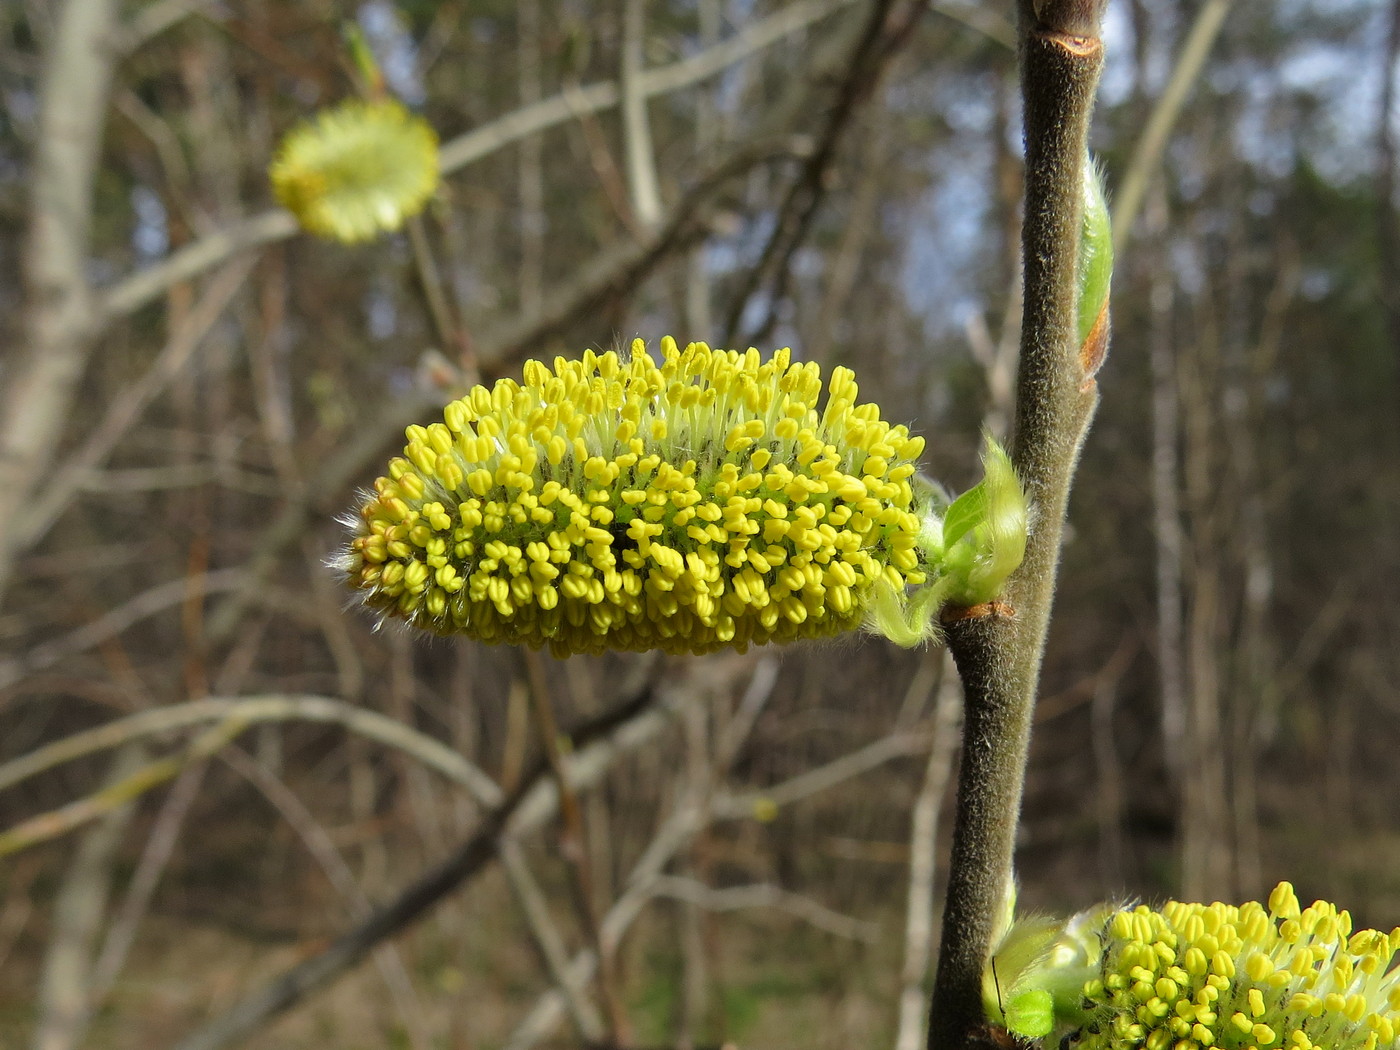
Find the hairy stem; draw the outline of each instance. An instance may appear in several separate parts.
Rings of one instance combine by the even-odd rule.
[[[1086,174],[1087,134],[1103,53],[1097,30],[1105,0],[1020,0],[1020,20],[1026,163],[1024,311],[1012,460],[1034,506],[1035,519],[1024,562],[1008,583],[1004,600],[947,615],[948,643],[964,680],[966,712],[963,752],[939,965],[933,992],[929,1034],[930,1050],[966,1047],[985,1023],[981,1002],[981,976],[1010,881],[1035,695],[1053,595],[1066,504],[1077,457],[1098,396],[1092,375],[1101,354],[1090,352],[1094,335],[1081,348],[1077,332],[1077,266]]]

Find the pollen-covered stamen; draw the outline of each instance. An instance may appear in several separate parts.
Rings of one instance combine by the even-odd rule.
[[[769,357],[663,340],[659,364],[637,340],[627,361],[612,352],[526,365],[521,382],[502,380],[446,406],[442,423],[407,428],[408,444],[363,507],[347,560],[349,579],[370,605],[433,631],[466,633],[484,640],[550,645],[558,653],[651,648],[687,652],[831,634],[861,625],[866,597],[878,581],[902,592],[927,580],[918,538],[924,514],[911,483],[924,441],[880,419],[877,405],[857,405],[854,374],[838,367],[825,388],[816,364],[793,363],[786,349]]]

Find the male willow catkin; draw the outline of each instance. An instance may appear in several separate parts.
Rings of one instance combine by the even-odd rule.
[[[987,995],[988,1016],[1021,1035],[1037,1038],[1051,1033],[1051,1017],[1072,1019],[1067,1044],[1090,1050],[1390,1050],[1400,1046],[1400,968],[1393,960],[1400,947],[1400,929],[1353,931],[1350,914],[1323,900],[1302,909],[1291,885],[1280,882],[1266,901],[1239,905],[1169,902],[1160,908],[1098,909],[1065,924],[1059,937],[1044,938],[1044,921],[1032,919],[1023,932],[1014,925],[999,951],[998,996]],[[1007,949],[1026,936],[1043,943],[1034,960],[1008,966]],[[1032,1004],[1046,996],[1054,1000],[1052,1009],[1020,1009],[1017,998]],[[1031,1020],[1029,1028],[1016,1025],[1018,1012]]]
[[[439,186],[438,138],[431,126],[397,102],[349,100],[320,112],[313,121],[299,125],[284,137],[268,170],[275,196],[308,232],[345,243],[363,242],[400,227],[405,219],[420,212]]]
[[[549,648],[559,655],[621,649],[694,653],[837,634],[874,620],[908,645],[928,635],[939,602],[986,600],[1019,560],[1025,534],[1025,500],[1003,460],[988,452],[989,474],[1001,470],[996,499],[958,500],[973,511],[950,538],[940,528],[949,503],[938,487],[916,475],[923,439],[881,419],[878,405],[858,403],[852,371],[837,367],[824,388],[817,364],[792,362],[790,352],[717,351],[700,342],[681,348],[667,337],[657,362],[638,339],[626,360],[613,351],[525,364],[522,383],[506,378],[446,406],[443,422],[408,428],[404,457],[393,460],[352,522],[355,534],[339,565],[370,607],[429,631]],[[876,594],[895,608],[877,611]]]

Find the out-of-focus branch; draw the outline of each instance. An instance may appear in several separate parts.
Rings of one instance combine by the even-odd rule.
[[[911,730],[883,736],[856,750],[766,789],[720,796],[711,805],[717,819],[737,819],[751,817],[758,808],[783,807],[830,789],[898,758],[922,753],[928,746],[927,733]]]
[[[136,868],[119,905],[115,908],[100,950],[93,965],[90,986],[90,1000],[95,1007],[100,1005],[110,992],[127,958],[141,920],[146,914],[157,886],[174,850],[183,823],[203,781],[208,763],[190,765],[181,773],[164,799]]]
[[[637,221],[646,229],[654,227],[662,218],[662,206],[650,126],[647,114],[644,86],[645,0],[625,0],[619,77],[625,161],[632,211]]]
[[[1233,0],[1208,0],[1199,9],[1165,88],[1154,106],[1117,188],[1112,213],[1114,250],[1119,253],[1126,245],[1140,210],[1150,178],[1158,170],[1170,133],[1216,39]]]
[[[0,791],[62,764],[134,741],[165,734],[212,721],[246,724],[299,721],[338,725],[348,731],[401,751],[466,790],[480,805],[497,806],[502,802],[502,793],[491,778],[453,749],[407,725],[372,710],[329,698],[304,694],[240,698],[212,698],[150,709],[55,741],[0,766]]]
[[[570,872],[575,905],[583,932],[599,957],[597,980],[599,995],[603,1003],[610,1043],[625,1044],[629,1042],[631,1029],[617,985],[616,972],[611,955],[602,944],[599,907],[584,818],[562,749],[542,655],[528,649],[524,654],[532,711],[541,748],[555,785],[561,819],[559,849]]]
[[[287,211],[273,209],[181,248],[162,261],[123,279],[103,290],[96,310],[101,321],[128,313],[152,301],[170,286],[191,278],[216,265],[237,252],[290,237],[298,231],[297,223]],[[599,113],[619,105],[621,94],[615,82],[609,81],[571,90],[517,110],[445,143],[440,152],[440,168],[445,175],[456,172],[519,140],[576,119],[580,112]],[[643,72],[639,93],[646,99],[699,83],[856,1],[852,0],[805,0],[755,23],[714,48],[678,62]]]
[[[778,209],[773,228],[756,265],[747,274],[733,299],[724,328],[726,345],[748,345],[760,342],[772,329],[792,271],[791,259],[804,239],[825,196],[828,173],[842,139],[861,103],[871,97],[893,58],[910,37],[927,5],[921,0],[876,0],[871,8],[832,97],[815,148],[792,183]],[[740,327],[749,302],[767,280],[775,285],[768,296],[764,320],[741,337]]]
[[[210,15],[215,5],[214,0],[148,0],[127,22],[117,34],[116,47],[124,54],[128,54],[192,14]]]
[[[544,762],[537,762],[521,780],[519,786],[486,814],[476,832],[449,857],[323,951],[293,967],[183,1040],[175,1050],[213,1050],[247,1039],[263,1025],[352,968],[375,946],[414,923],[452,892],[480,873],[495,857],[504,836],[515,837],[540,826],[557,812],[558,796]],[[673,686],[656,691],[647,683],[612,711],[571,733],[576,748],[568,759],[570,782],[581,788],[597,782],[620,755],[654,738],[668,722],[684,690]]]
[[[233,717],[201,734],[181,755],[156,761],[101,789],[92,795],[69,804],[57,810],[31,818],[0,833],[0,858],[65,834],[87,823],[121,810],[147,792],[171,780],[188,766],[207,758],[225,746],[247,727],[245,723]]]
[[[689,791],[682,796],[634,865],[623,892],[601,922],[605,946],[616,945],[649,902],[661,895],[675,895],[680,883],[688,884],[686,896],[693,896],[698,903],[771,906],[781,902],[771,889],[739,888],[742,896],[725,898],[723,894],[690,880],[670,880],[663,874],[668,864],[713,820],[751,819],[757,802],[781,799],[786,804],[831,789],[900,755],[914,753],[926,743],[920,734],[909,732],[887,736],[815,770],[761,792],[745,792],[708,800]],[[542,994],[505,1043],[504,1050],[529,1050],[552,1034],[566,1006],[563,996],[556,988]],[[575,955],[568,968],[569,979],[580,984],[590,979],[597,965],[597,953],[587,948]],[[843,935],[862,936],[866,928],[821,909],[825,919],[835,919]],[[747,693],[758,707],[769,689],[758,671]],[[716,774],[723,774],[734,755],[716,765]],[[813,911],[801,917],[810,921]]]
[[[266,212],[225,229],[210,234],[174,252],[163,260],[133,274],[100,292],[97,307],[97,321],[101,323],[130,313],[151,302],[174,285],[187,281],[216,266],[238,253],[288,238],[297,232],[299,227],[290,213],[282,210]]]
[[[257,788],[292,829],[338,893],[345,899],[354,918],[362,918],[373,910],[371,902],[330,836],[294,791],[268,769],[235,746],[224,755],[224,761]],[[389,991],[402,1026],[414,1050],[429,1050],[431,1039],[423,1020],[423,1011],[406,966],[394,944],[382,944],[373,951],[374,961]]]
[[[574,980],[566,947],[550,912],[542,891],[534,879],[518,843],[507,839],[500,848],[502,866],[550,977],[563,1000],[567,1011],[580,1037],[588,1044],[597,1044],[604,1038],[605,1032],[602,1018],[588,997],[584,984]]]
[[[811,156],[805,139],[786,137],[752,144],[742,148],[716,166],[671,209],[653,236],[642,243],[624,242],[604,249],[595,263],[578,268],[579,278],[557,292],[539,316],[523,319],[483,338],[488,348],[482,352],[483,365],[499,367],[521,355],[528,347],[552,336],[582,318],[595,313],[612,298],[629,292],[665,259],[684,250],[707,233],[711,207],[718,194],[737,177],[767,162]]]
[[[659,876],[649,887],[652,897],[675,899],[693,904],[707,911],[720,912],[761,909],[773,909],[786,912],[814,927],[841,938],[868,943],[878,940],[879,924],[866,920],[855,919],[829,908],[812,899],[768,883],[720,888],[711,887],[695,879],[672,876]]]
[[[209,594],[233,590],[244,580],[245,571],[241,569],[225,569],[173,580],[154,586],[68,634],[35,645],[17,657],[0,660],[0,688],[8,687],[30,674],[53,666],[68,658],[100,644],[140,621],[186,601],[192,587]]]
[[[0,403],[0,598],[4,594],[19,546],[14,523],[56,451],[89,350],[94,330],[92,302],[87,276],[92,218],[92,190],[113,71],[111,37],[117,25],[118,0],[66,0],[58,14],[39,85],[39,113],[30,178],[29,232],[23,258],[26,295],[23,350],[7,373]]]
[[[45,957],[38,998],[39,1017],[32,1050],[70,1050],[79,1045],[91,1017],[94,1004],[91,975],[93,951],[106,909],[117,851],[135,808],[128,804],[113,809],[81,838],[54,904],[53,927]],[[141,748],[129,746],[114,757],[108,780],[109,787],[121,784],[141,764]]]
[[[912,813],[910,839],[910,865],[905,924],[905,953],[902,972],[896,1050],[920,1050],[926,1033],[926,983],[932,946],[935,851],[939,812],[950,780],[956,752],[961,711],[961,694],[955,668],[946,653],[926,655],[925,659],[942,663],[935,702],[933,737],[921,787]]]
[[[18,532],[17,548],[26,550],[44,536],[82,488],[90,473],[105,459],[154,398],[165,389],[187,363],[245,280],[253,260],[247,258],[234,262],[211,280],[201,299],[186,317],[144,375],[117,395],[107,407],[101,421],[76,453],[53,471],[34,500],[32,509],[20,516],[14,527]]]

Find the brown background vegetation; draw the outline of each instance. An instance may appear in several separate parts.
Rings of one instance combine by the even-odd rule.
[[[526,1038],[516,1028],[550,986],[550,936],[564,956],[591,948],[597,922],[640,908],[600,986],[585,982],[574,998],[583,1031],[631,1036],[634,1044],[846,1047],[894,1042],[917,798],[943,799],[958,698],[941,656],[863,639],[685,661],[626,656],[560,662],[373,628],[325,568],[343,511],[418,420],[466,384],[517,372],[521,361],[669,334],[725,346],[792,346],[802,358],[855,367],[865,395],[928,438],[925,468],[957,489],[971,479],[980,426],[1005,430],[1014,330],[1019,159],[1011,4],[901,3],[715,0],[326,3],[33,0],[0,7],[0,386],[0,764],[112,719],[205,698],[294,698],[209,758],[187,750],[213,718],[49,768],[0,792],[0,827],[15,827],[173,755],[173,780],[62,835],[0,858],[0,1046],[169,1047],[353,924],[473,835],[490,803],[423,757],[442,742],[508,790],[535,766],[529,690],[545,690],[566,732],[606,716],[631,695],[655,718],[577,784],[581,826],[540,819],[506,856],[343,980],[252,1040],[260,1047],[579,1045],[564,1019]],[[1395,191],[1400,3],[1236,4],[1128,0],[1113,5],[1095,147],[1112,194],[1121,189],[1198,18],[1226,16],[1120,242],[1112,352],[1078,484],[1036,730],[1018,863],[1024,902],[1064,912],[1109,896],[1256,897],[1282,877],[1387,929],[1400,920],[1400,367],[1400,226]],[[354,250],[300,236],[272,205],[264,171],[279,135],[316,108],[353,92],[339,25],[358,16],[397,91],[434,123],[453,162],[441,196],[412,230]],[[416,729],[405,750],[309,718],[306,697],[338,700]]]

